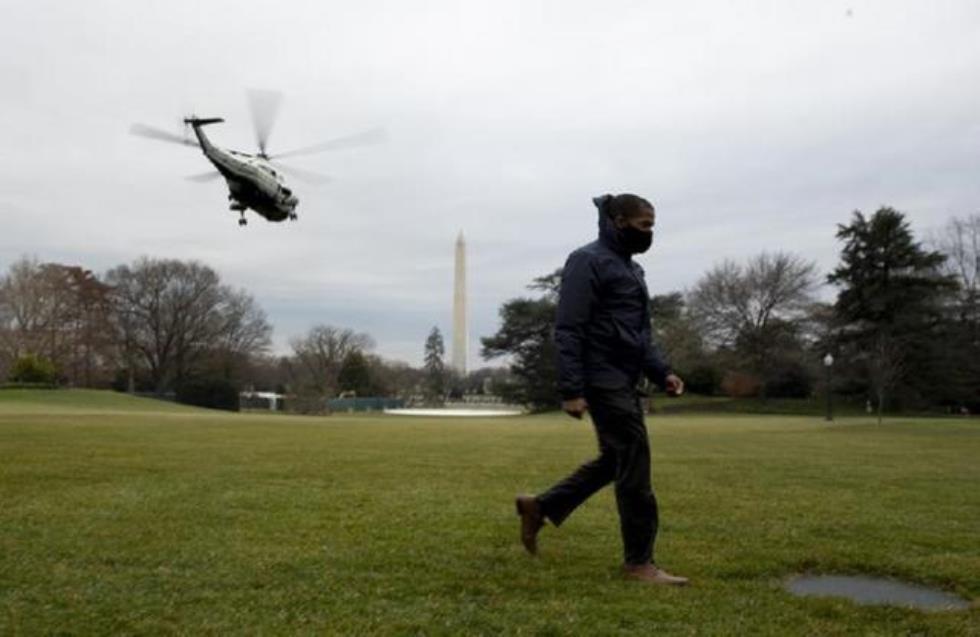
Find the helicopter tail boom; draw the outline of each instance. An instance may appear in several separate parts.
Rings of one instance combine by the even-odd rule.
[[[200,128],[206,125],[223,122],[223,118],[199,118],[195,116],[189,116],[184,119],[185,124],[191,126],[198,140],[203,151],[207,154],[213,151],[214,147]]]

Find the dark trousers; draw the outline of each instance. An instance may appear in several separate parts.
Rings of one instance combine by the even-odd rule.
[[[619,515],[625,562],[634,566],[652,562],[654,542],[658,526],[658,506],[651,487],[649,442],[639,398],[635,390],[628,388],[614,390],[594,388],[587,390],[585,397],[597,436],[600,455],[596,459],[581,466],[573,473],[538,497],[542,512],[557,527],[581,504],[597,491],[611,482],[615,482],[615,492]]]

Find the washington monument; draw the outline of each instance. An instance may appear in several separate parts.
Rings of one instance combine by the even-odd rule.
[[[463,232],[460,230],[455,249],[455,264],[453,318],[452,367],[461,375],[465,375],[467,370],[467,356],[468,340],[466,286],[466,250]]]

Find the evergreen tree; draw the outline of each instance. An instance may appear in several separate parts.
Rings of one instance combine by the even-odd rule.
[[[444,403],[446,389],[447,375],[443,359],[445,348],[443,338],[438,327],[433,327],[425,343],[424,365],[426,373],[425,390],[426,403],[437,405]]]
[[[358,397],[370,396],[375,394],[368,360],[361,350],[352,350],[343,360],[338,377],[338,384],[341,392],[354,392]]]
[[[893,389],[902,385],[904,396],[933,397],[935,388],[930,386],[930,378],[941,380],[941,376],[935,376],[936,345],[942,326],[944,297],[955,288],[955,281],[938,271],[945,259],[941,253],[926,250],[916,241],[903,213],[885,206],[868,218],[856,210],[849,225],[838,225],[837,238],[844,242],[840,263],[827,280],[840,288],[834,309],[840,326],[840,342],[847,359],[859,366],[865,377],[866,385],[875,396],[880,412]]]
[[[527,287],[543,292],[542,296],[536,299],[518,298],[506,302],[500,309],[501,326],[496,334],[482,339],[484,358],[489,359],[507,355],[511,356],[510,372],[515,382],[503,384],[499,390],[502,396],[509,401],[530,406],[534,409],[550,409],[558,405],[557,376],[557,352],[554,340],[554,329],[561,269],[536,279]]]

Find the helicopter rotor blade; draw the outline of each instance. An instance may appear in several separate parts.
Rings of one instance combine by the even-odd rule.
[[[287,175],[301,181],[314,185],[323,185],[332,181],[331,177],[323,174],[289,165],[284,165],[276,161],[275,167]]]
[[[251,89],[247,92],[254,128],[256,141],[261,156],[266,156],[267,143],[277,118],[282,99],[282,94],[276,91]]]
[[[161,141],[164,141],[181,145],[194,147],[199,146],[197,142],[180,136],[176,134],[157,128],[142,124],[133,124],[130,129],[131,134]]]
[[[388,140],[388,135],[386,129],[378,127],[354,134],[329,140],[321,143],[272,155],[272,159],[305,155],[328,151],[364,146],[382,143]]]
[[[191,175],[185,177],[186,180],[201,183],[211,182],[222,177],[221,173],[217,171],[207,171],[207,172]]]

